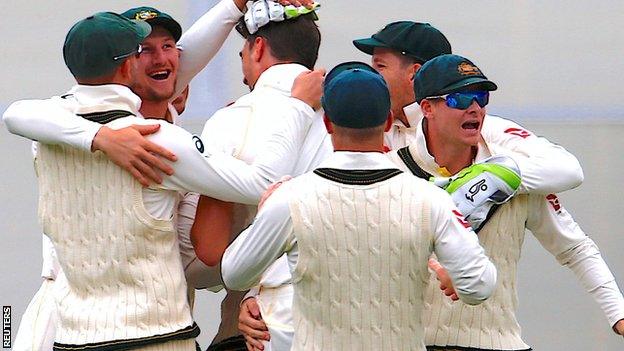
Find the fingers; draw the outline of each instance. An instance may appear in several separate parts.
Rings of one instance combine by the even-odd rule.
[[[259,307],[255,298],[250,298],[245,301],[245,306],[253,317],[253,318],[257,319],[261,319],[261,315]]]
[[[312,71],[302,73],[296,78],[292,87],[292,92],[291,96],[304,102],[316,110],[321,106],[321,98],[323,91],[323,85],[325,73],[325,69],[320,68]]]
[[[137,169],[132,167],[133,168],[127,168],[127,169],[136,180],[144,187],[148,187],[150,184],[149,180],[140,173]]]
[[[131,160],[130,162],[133,167],[142,175],[142,177],[146,178],[150,181],[158,184],[162,183],[162,178],[159,173],[154,170],[151,166],[147,164],[142,160]]]
[[[173,168],[168,164],[166,163],[160,158],[154,155],[159,155],[171,161],[177,160],[177,158],[174,154],[163,148],[151,142],[147,142],[143,146],[145,151],[141,152],[140,158],[146,163],[168,175],[172,175],[174,172]]]
[[[134,124],[136,125],[131,125],[130,127],[136,130],[142,135],[147,135],[152,134],[156,132],[160,129],[160,125],[159,124],[145,125],[138,125]]]
[[[246,341],[254,347],[256,348],[263,349],[262,340],[270,340],[270,335],[268,332],[268,328],[261,318],[261,314],[258,306],[254,298],[249,298],[242,303],[239,315],[239,319],[238,328],[245,337]]]
[[[158,145],[147,140],[144,140],[144,142],[141,146],[148,151],[171,161],[176,161],[177,157],[173,153],[159,145]],[[132,125],[131,128],[136,129],[142,136],[152,134],[159,130],[160,125],[148,125],[144,126],[140,125]]]
[[[165,158],[171,161],[176,161],[177,157],[173,153],[157,144],[145,140],[145,142],[142,146],[144,149],[155,154]],[[153,125],[132,125],[129,127],[136,130],[143,136],[151,134],[156,132],[160,129],[160,125],[155,124]]]
[[[295,0],[280,0],[279,3],[284,6],[292,5],[296,7],[298,7],[302,6],[302,2]],[[309,2],[310,1],[302,0],[305,2]]]
[[[245,339],[248,350],[253,350],[251,351],[260,350],[264,350],[264,346],[262,342],[253,338],[248,336],[248,335],[243,334],[243,335]]]

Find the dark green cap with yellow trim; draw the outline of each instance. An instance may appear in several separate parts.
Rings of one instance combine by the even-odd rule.
[[[81,20],[70,29],[65,39],[63,47],[63,54],[66,65],[74,76],[78,78],[95,78],[110,74],[130,56],[138,51],[139,44],[150,34],[151,28],[147,23],[132,21],[118,14],[110,12],[100,12]]]
[[[389,24],[369,38],[354,40],[353,43],[360,51],[372,55],[376,47],[386,48],[394,50],[404,55],[415,59],[423,63],[437,56],[451,53],[451,46],[448,40],[439,30],[427,23],[421,23],[409,21],[397,21]]]
[[[439,96],[469,89],[475,89],[486,91],[493,91],[497,89],[497,85],[488,79],[476,65],[466,58],[458,55],[449,54],[436,57],[428,61],[418,70],[414,79],[414,87],[416,99],[418,103],[424,99],[430,97]]]
[[[143,6],[130,9],[122,13],[122,16],[133,20],[144,21],[153,26],[158,25],[163,27],[171,33],[176,42],[179,40],[182,34],[182,29],[179,23],[173,19],[173,17],[166,13],[152,7]]]

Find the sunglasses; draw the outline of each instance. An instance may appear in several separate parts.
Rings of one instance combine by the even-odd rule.
[[[143,48],[141,44],[139,44],[137,48],[126,54],[121,55],[113,57],[114,62],[115,61],[129,57],[135,54],[138,55],[143,51]]]
[[[448,107],[462,110],[466,109],[471,105],[473,101],[476,101],[479,106],[483,108],[489,103],[489,91],[476,91],[472,92],[459,92],[438,96],[428,97],[425,99],[444,99]]]

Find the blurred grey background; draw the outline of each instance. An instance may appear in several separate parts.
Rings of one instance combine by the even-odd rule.
[[[584,168],[586,180],[581,187],[561,195],[562,202],[585,230],[597,243],[618,281],[624,286],[624,239],[619,221],[623,210],[620,172],[624,171],[624,101],[620,87],[624,79],[624,40],[621,31],[624,20],[624,2],[617,0],[590,2],[577,0],[525,1],[423,1],[325,0],[319,13],[323,42],[318,66],[330,68],[343,60],[370,60],[351,45],[351,39],[370,36],[388,22],[405,19],[432,23],[447,36],[455,53],[471,58],[500,88],[492,97],[489,112],[515,120],[536,133],[564,146],[578,157]],[[185,30],[197,18],[215,4],[216,0],[156,1],[151,2],[76,0],[4,2],[0,2],[0,27],[4,42],[1,46],[0,112],[16,99],[43,98],[61,94],[72,86],[73,80],[63,63],[61,49],[66,31],[79,19],[98,11],[109,10],[121,12],[133,6],[150,5],[167,12],[179,20]],[[569,271],[562,269],[528,232],[519,271],[520,319],[525,340],[537,350],[624,350],[624,339],[611,331],[602,313]],[[22,312],[40,285],[41,239],[36,215],[37,192],[30,152],[30,142],[9,134],[3,126],[0,131],[1,176],[0,191],[0,258],[0,304],[13,306],[12,324],[14,337]],[[205,120],[217,109],[245,93],[238,54],[243,41],[234,32],[219,54],[192,84],[188,109],[182,118],[184,126],[194,132],[200,131]],[[203,330],[198,342],[205,348],[215,332],[221,295],[200,291],[194,315]]]

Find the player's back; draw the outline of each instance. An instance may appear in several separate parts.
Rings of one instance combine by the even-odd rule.
[[[293,225],[299,251],[297,263],[293,276],[295,295],[293,306],[296,330],[293,350],[407,349],[424,351],[423,330],[420,319],[423,300],[423,291],[428,276],[427,261],[433,249],[433,235],[431,230],[429,205],[435,193],[427,182],[393,169],[362,171],[327,169],[318,169],[297,179],[290,189],[294,189],[290,206]]]

